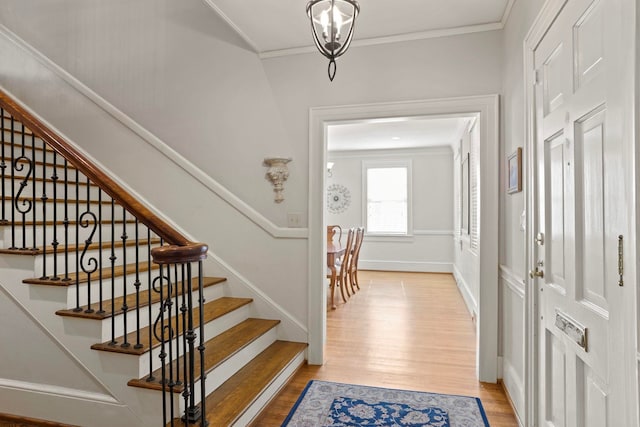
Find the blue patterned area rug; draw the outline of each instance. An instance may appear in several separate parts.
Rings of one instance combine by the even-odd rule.
[[[407,426],[418,427],[490,427],[480,399],[471,397],[409,391],[318,381],[310,381],[282,425],[282,427],[403,427]]]

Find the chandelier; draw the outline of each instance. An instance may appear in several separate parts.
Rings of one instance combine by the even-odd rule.
[[[333,81],[336,71],[336,64],[335,59],[345,53],[351,42],[354,29],[354,23],[360,9],[356,0],[311,0],[307,5],[307,14],[311,20],[311,24],[315,45],[322,54],[330,60],[328,67],[328,75],[330,80]]]

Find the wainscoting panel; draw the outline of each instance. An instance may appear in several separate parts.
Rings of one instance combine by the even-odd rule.
[[[505,266],[501,266],[499,279],[501,302],[500,301],[501,311],[500,315],[503,369],[503,382],[514,406],[517,418],[521,421],[524,414],[524,386],[525,368],[524,363],[525,309],[524,298],[525,294],[524,279]]]

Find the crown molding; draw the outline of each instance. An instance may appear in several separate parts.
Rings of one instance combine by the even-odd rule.
[[[409,33],[383,37],[377,37],[365,39],[354,40],[350,47],[361,47],[419,40],[452,36],[491,31],[502,30],[505,25],[501,22],[475,25],[418,32]],[[260,59],[265,59],[277,57],[301,54],[312,53],[316,52],[315,46],[306,46],[259,52],[258,55]],[[514,0],[510,0],[508,7],[509,10]],[[208,2],[212,0],[204,0]]]
[[[213,0],[204,0],[204,2],[216,12],[251,48],[254,52],[259,53],[259,49],[258,47],[249,36],[246,35],[222,10],[215,4]]]
[[[510,16],[515,0],[509,0],[508,3],[505,8],[501,22],[503,28],[505,27],[508,20]]]

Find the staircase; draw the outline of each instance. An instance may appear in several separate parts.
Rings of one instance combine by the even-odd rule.
[[[4,93],[0,92],[1,176],[0,258],[5,266],[24,265],[23,257],[33,261],[33,271],[21,278],[22,286],[33,287],[34,302],[25,297],[24,305],[52,307],[36,321],[65,332],[56,337],[65,348],[78,349],[75,355],[104,384],[118,403],[127,405],[142,425],[246,426],[257,415],[304,361],[306,344],[278,340],[278,319],[256,319],[251,298],[234,297],[233,290],[223,277],[207,277],[203,271],[208,245],[191,242],[132,197],[63,139],[45,126]],[[119,421],[104,413],[79,423],[83,425],[113,425]],[[78,419],[59,417],[51,421],[79,424]],[[50,300],[41,302],[43,294]]]

